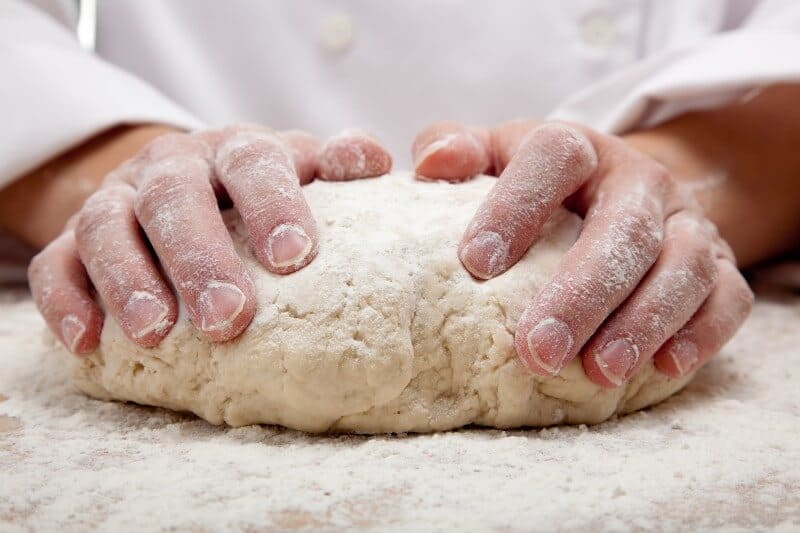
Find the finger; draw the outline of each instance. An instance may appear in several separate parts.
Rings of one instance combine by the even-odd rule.
[[[231,197],[247,228],[252,249],[262,264],[270,271],[281,274],[291,273],[308,264],[316,256],[318,243],[318,230],[310,209],[304,197],[291,155],[284,142],[276,134],[260,131],[231,129],[219,146],[216,161],[216,173]]]
[[[288,147],[292,156],[295,166],[296,173],[300,184],[304,185],[311,182],[317,172],[317,156],[320,145],[319,139],[305,132],[298,130],[289,130],[278,134]]]
[[[580,237],[563,258],[557,273],[533,300],[520,319],[515,336],[517,354],[533,372],[547,376],[557,374],[575,355],[606,319],[633,291],[658,257],[663,237],[664,205],[664,181],[669,179],[658,166],[634,168],[621,166],[605,179],[594,208],[587,214]]]
[[[517,153],[505,169],[470,223],[459,246],[459,256],[466,269],[479,279],[489,279],[505,271],[521,257],[538,237],[551,214],[596,171],[598,158],[594,147],[584,134],[572,127],[557,123],[548,123],[534,130],[522,144]]]
[[[319,179],[331,181],[349,180],[380,176],[387,173],[391,170],[392,160],[388,151],[375,139],[369,135],[359,130],[349,129],[327,140],[319,150],[317,163]]]
[[[136,181],[136,177],[140,169],[143,162],[142,158],[138,156],[134,156],[120,164],[117,168],[106,174],[101,184],[101,188],[109,186],[124,185],[135,186]]]
[[[718,282],[708,298],[687,324],[682,328],[660,348],[654,357],[654,363],[657,369],[668,376],[676,378],[689,374],[699,368],[712,358],[733,336],[748,316],[753,304],[753,294],[744,278],[728,258],[717,259]]]
[[[145,347],[155,347],[170,330],[177,318],[177,303],[169,287],[159,271],[143,239],[134,214],[134,202],[136,194],[132,187],[125,185],[105,186],[87,199],[78,218],[75,234],[79,253],[92,281],[107,309],[127,336],[136,343]]]
[[[71,231],[67,231],[53,241],[31,261],[28,271],[28,278],[34,300],[50,329],[65,347],[75,354],[89,354],[98,347],[103,324],[103,312],[91,296],[89,278],[78,256],[74,236]]]
[[[659,258],[633,293],[601,327],[583,349],[583,366],[588,377],[599,385],[611,388],[620,386],[638,371],[642,364],[649,360],[662,344],[686,324],[710,293],[717,279],[716,261],[712,244],[713,235],[693,213],[681,211],[669,218],[665,225],[663,246]]]
[[[490,130],[482,128],[469,127],[450,122],[441,122],[433,124],[418,134],[412,146],[412,153],[414,160],[416,173],[419,177],[452,181],[462,181],[480,173],[496,175],[502,172],[517,150],[522,139],[537,126],[538,122],[531,120],[513,120]]]
[[[462,181],[478,174],[489,172],[491,167],[490,140],[488,129],[471,127],[451,122],[440,122],[431,125],[420,132],[413,142],[412,149],[415,171],[419,177],[452,181]]]
[[[490,139],[492,166],[492,170],[498,175],[503,172],[511,160],[517,152],[521,144],[532,131],[542,124],[542,122],[528,119],[520,119],[503,123],[490,131]]]
[[[191,321],[212,341],[228,341],[243,331],[251,321],[255,312],[254,287],[241,259],[235,250],[228,231],[221,217],[209,180],[211,172],[208,162],[211,157],[209,144],[191,135],[173,134],[158,138],[147,150],[148,161],[138,177],[138,193],[134,205],[136,215],[158,257],[188,309]]]
[[[191,134],[207,144],[210,148],[204,155],[207,159],[207,163],[212,170],[215,166],[215,158],[218,147],[225,135],[225,129],[217,129],[213,130],[204,130]],[[210,181],[214,194],[217,199],[218,205],[221,210],[229,209],[233,207],[233,203],[226,190],[218,178],[215,172],[211,171]],[[254,125],[240,126],[241,127],[259,128],[268,131],[272,131],[262,126]]]

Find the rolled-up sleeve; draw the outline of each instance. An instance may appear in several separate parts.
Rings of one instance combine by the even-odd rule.
[[[800,2],[789,0],[768,0],[760,3],[737,29],[718,34],[694,46],[655,54],[571,96],[552,113],[550,118],[582,122],[604,132],[619,133],[654,126],[686,112],[719,107],[744,98],[760,88],[777,83],[800,82]]]
[[[32,6],[15,0],[3,0],[0,7],[0,187],[58,154],[109,128],[122,124],[161,123],[188,129],[199,127],[201,122],[145,82],[83,50],[69,30]]]

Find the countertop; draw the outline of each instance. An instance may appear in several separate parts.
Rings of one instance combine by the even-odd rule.
[[[128,404],[102,402],[84,397],[69,384],[67,359],[42,341],[43,324],[26,292],[19,289],[0,292],[0,529],[4,531],[170,529],[200,531],[228,528],[252,530],[446,530],[668,530],[708,528],[800,530],[800,297],[785,293],[758,296],[752,316],[733,342],[682,392],[652,409],[591,427],[563,427],[540,430],[501,431],[476,428],[442,434],[385,436],[313,436],[273,427],[218,428],[192,416]]]

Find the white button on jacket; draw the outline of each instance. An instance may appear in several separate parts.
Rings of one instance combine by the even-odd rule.
[[[438,0],[262,0],[98,0],[95,55],[82,50],[75,37],[76,2],[72,0],[2,0],[0,8],[0,182],[5,183],[64,150],[115,124],[157,121],[189,128],[243,121],[260,122],[276,128],[303,128],[322,136],[356,125],[369,129],[388,144],[402,167],[410,165],[409,148],[415,132],[431,121],[445,119],[488,125],[518,117],[557,117],[580,121],[605,131],[618,132],[663,121],[684,111],[722,105],[768,83],[800,79],[800,2],[788,0],[562,0],[558,2]]]
[[[353,32],[352,23],[349,17],[344,14],[337,14],[329,17],[324,21],[320,31],[320,38],[324,46],[333,51],[342,51],[346,49],[351,42],[353,37]]]
[[[581,33],[583,40],[589,45],[604,48],[612,44],[618,38],[618,31],[613,20],[601,14],[595,14],[593,13],[580,21]]]

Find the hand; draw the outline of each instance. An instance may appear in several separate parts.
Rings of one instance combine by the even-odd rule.
[[[735,265],[733,253],[693,199],[668,172],[666,168],[617,137],[604,135],[578,125],[518,121],[489,130],[448,123],[433,124],[418,136],[413,147],[417,174],[431,178],[459,180],[484,172],[499,174],[499,179],[465,231],[458,252],[463,265],[479,280],[499,275],[516,263],[539,237],[545,223],[562,203],[585,218],[579,239],[564,257],[557,273],[526,308],[517,325],[515,344],[519,357],[532,372],[545,376],[556,375],[580,353],[586,374],[593,382],[605,387],[618,387],[628,380],[652,357],[658,370],[674,378],[692,372],[709,360],[742,324],[752,306],[752,293]]]
[[[157,138],[107,176],[101,188],[89,198],[65,231],[32,260],[28,273],[34,299],[52,331],[71,352],[84,355],[97,349],[104,317],[91,292],[93,286],[108,311],[129,338],[143,347],[154,347],[167,335],[177,318],[176,292],[186,304],[191,322],[212,341],[227,341],[239,335],[252,320],[256,306],[253,283],[234,248],[220,213],[220,206],[232,201],[244,221],[255,256],[271,272],[288,275],[312,261],[317,253],[318,230],[300,187],[314,178],[342,180],[381,175],[391,170],[391,157],[373,138],[350,129],[321,146],[313,136],[295,131],[276,133],[263,127],[245,125],[194,134],[171,133]]]

